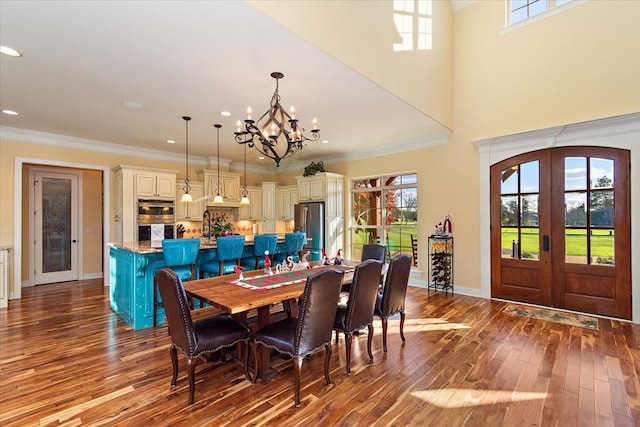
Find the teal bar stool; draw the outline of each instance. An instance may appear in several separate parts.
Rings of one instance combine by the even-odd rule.
[[[195,272],[195,265],[200,246],[200,239],[166,239],[162,241],[163,255],[166,266],[173,270],[180,279],[184,282],[193,279]],[[154,289],[153,326],[157,326],[157,313],[158,307],[163,307],[162,301],[159,298],[157,287],[157,283],[154,277]]]
[[[202,278],[214,276],[219,276],[233,273],[233,267],[240,264],[245,244],[245,236],[224,236],[222,237],[216,237],[216,242],[217,246],[216,253],[216,259],[205,263],[201,264],[200,269]]]
[[[306,233],[302,232],[294,232],[285,234],[285,252],[277,253],[274,259],[275,263],[281,263],[286,260],[287,256],[291,256],[294,262],[298,262],[300,258],[300,253],[302,250],[305,243],[306,237]]]
[[[264,261],[265,251],[268,251],[270,257],[273,262],[276,250],[278,234],[262,234],[254,236],[254,258],[242,258],[242,265],[247,268],[256,270],[264,267]]]

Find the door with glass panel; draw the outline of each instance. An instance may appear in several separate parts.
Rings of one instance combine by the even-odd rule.
[[[631,318],[630,216],[629,151],[597,147],[567,147],[532,152],[502,161],[491,168],[491,205],[492,297],[502,298],[615,317]]]
[[[78,262],[77,221],[78,175],[38,171],[34,173],[35,205],[34,213],[35,277],[35,285],[41,284],[74,280],[78,280],[79,274]]]

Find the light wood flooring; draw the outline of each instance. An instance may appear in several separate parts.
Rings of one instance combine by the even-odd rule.
[[[10,302],[9,309],[0,310],[0,426],[108,425],[177,426],[269,425],[518,426],[640,426],[640,326],[601,318],[598,332],[503,314],[503,302],[410,288],[407,299],[406,345],[401,346],[397,320],[390,321],[389,352],[385,355],[382,350],[380,321],[375,321],[374,363],[366,361],[366,335],[354,338],[351,376],[345,374],[344,340],[334,344],[330,371],[335,384],[326,386],[322,374],[323,356],[321,351],[303,364],[301,408],[293,408],[293,373],[291,361],[275,358],[271,364],[281,373],[269,383],[251,384],[245,380],[240,366],[233,362],[222,365],[200,364],[197,369],[196,403],[187,406],[188,387],[182,355],[177,387],[170,388],[171,365],[168,351],[169,339],[166,326],[134,331],[109,309],[108,290],[98,280],[39,286],[23,290],[23,299]]]

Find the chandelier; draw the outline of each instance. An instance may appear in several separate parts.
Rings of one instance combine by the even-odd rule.
[[[274,72],[270,74],[276,81],[276,87],[270,103],[270,107],[257,121],[253,121],[251,106],[247,110],[247,117],[244,121],[244,131],[239,119],[236,124],[235,141],[240,144],[246,144],[250,147],[255,147],[261,154],[274,160],[278,168],[281,161],[293,155],[302,149],[307,141],[316,141],[321,137],[316,118],[312,122],[311,136],[304,135],[305,129],[298,126],[293,105],[289,112],[285,111],[280,104],[280,96],[278,92],[279,84],[279,79],[283,78],[284,74],[280,72]]]

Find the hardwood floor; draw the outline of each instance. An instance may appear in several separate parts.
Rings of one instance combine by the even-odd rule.
[[[232,362],[222,365],[200,364],[197,369],[196,403],[187,406],[188,384],[182,355],[177,387],[170,388],[171,366],[166,325],[133,332],[109,307],[108,290],[97,280],[25,288],[22,300],[10,301],[9,309],[0,311],[0,426],[59,425],[303,425],[537,426],[640,426],[640,326],[601,318],[598,332],[503,314],[504,302],[430,292],[411,286],[407,297],[406,346],[401,346],[397,321],[390,321],[389,352],[383,355],[380,321],[375,321],[374,362],[366,362],[366,336],[354,337],[351,377],[344,374],[344,340],[333,346],[331,373],[335,385],[324,385],[322,351],[303,363],[301,409],[293,408],[293,372],[291,360],[274,359],[271,364],[281,373],[268,384],[245,382],[240,366]]]

